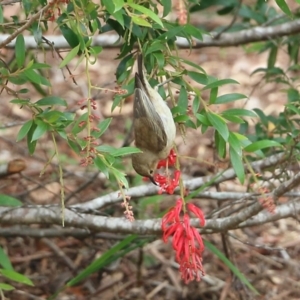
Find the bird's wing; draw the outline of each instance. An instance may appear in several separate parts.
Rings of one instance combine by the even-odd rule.
[[[167,138],[163,123],[159,115],[156,111],[152,103],[149,98],[144,91],[143,88],[137,87],[138,83],[135,90],[134,109],[134,124],[135,142],[137,147],[147,149],[154,152],[160,152],[166,147],[167,143]],[[139,79],[136,73],[136,81],[141,83]]]

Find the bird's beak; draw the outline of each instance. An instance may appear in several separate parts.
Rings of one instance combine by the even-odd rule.
[[[149,176],[150,181],[155,185],[157,186],[159,184],[157,184],[152,176]]]

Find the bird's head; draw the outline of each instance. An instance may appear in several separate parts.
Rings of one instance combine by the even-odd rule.
[[[153,184],[157,185],[153,177],[158,163],[158,160],[156,156],[152,153],[148,151],[144,151],[143,153],[136,153],[132,155],[132,165],[135,171],[140,175],[149,178]]]

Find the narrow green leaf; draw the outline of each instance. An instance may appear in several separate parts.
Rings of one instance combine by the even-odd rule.
[[[266,148],[274,147],[278,147],[282,148],[283,146],[279,143],[275,141],[271,140],[262,140],[254,142],[243,149],[248,152],[254,152],[258,150],[260,150]]]
[[[2,247],[0,247],[0,264],[4,269],[9,270],[14,270],[12,265],[8,256],[4,251]]]
[[[218,88],[216,87],[217,88],[212,88],[210,93],[209,104],[214,104],[216,100],[218,92]]]
[[[79,51],[80,46],[79,44],[69,52],[60,64],[59,67],[59,68],[63,68],[65,66],[77,55]]]
[[[234,170],[241,184],[243,184],[245,179],[245,174],[244,167],[242,159],[242,155],[238,155],[240,154],[236,152],[234,148],[230,146],[229,151],[231,163]]]
[[[242,116],[253,117],[257,118],[258,117],[256,113],[252,111],[245,109],[233,108],[235,109],[229,109],[222,112],[222,115],[235,116]]]
[[[8,270],[0,269],[0,274],[1,274],[5,277],[11,280],[24,284],[32,286],[34,286],[34,285],[31,280],[27,277],[19,273],[12,270]]]
[[[285,0],[276,0],[277,5],[279,6],[282,11],[290,17],[292,18],[293,16]]]
[[[163,8],[163,17],[165,17],[171,12],[172,6],[172,1],[170,0],[161,0],[161,1]]]
[[[25,99],[14,99],[10,101],[10,103],[24,105],[28,104],[30,101]]]
[[[178,99],[178,101],[177,105],[185,112],[186,112],[188,105],[188,95],[186,89],[183,87],[181,87]]]
[[[7,195],[1,194],[0,195],[0,206],[6,206],[13,207],[22,206],[23,204],[22,202],[17,199]]]
[[[30,154],[32,155],[34,153],[36,146],[37,141],[32,141],[32,136],[37,126],[35,123],[33,123],[27,135],[27,146]]]
[[[72,49],[79,45],[79,39],[75,32],[69,28],[66,24],[62,24],[59,18],[58,18],[57,22],[58,22],[60,29],[64,37],[68,43],[71,47]]]
[[[85,279],[90,275],[95,272],[101,269],[111,262],[110,259],[112,256],[120,251],[125,248],[133,242],[138,237],[135,235],[130,235],[104,253],[101,257],[98,258],[82,271],[74,278],[70,280],[67,284],[68,287],[73,286]]]
[[[33,142],[37,140],[46,132],[47,132],[48,128],[48,125],[44,122],[40,120],[35,120],[36,128],[33,133],[32,137],[31,142]]]
[[[125,176],[127,175],[123,173],[118,170],[113,168],[112,171],[112,172],[115,177],[117,181],[123,185],[125,189],[128,189],[129,187],[128,182]]]
[[[232,94],[227,94],[217,97],[216,102],[215,100],[215,104],[221,104],[231,102],[238,100],[244,99],[248,97],[242,94],[236,93],[230,93]]]
[[[117,149],[109,153],[113,156],[116,157],[130,155],[134,153],[139,153],[143,152],[138,148],[134,147],[124,147]]]
[[[128,2],[127,4],[134,9],[141,12],[147,16],[151,19],[156,23],[162,27],[160,28],[164,28],[164,27],[159,17],[159,16],[149,9],[137,4]]]
[[[52,105],[65,106],[65,107],[67,106],[67,102],[63,99],[59,97],[55,96],[48,96],[41,99],[34,103],[39,106],[54,106]]]
[[[133,23],[137,24],[137,25],[151,28],[152,26],[149,22],[142,18],[137,16],[132,16],[132,19]]]
[[[26,136],[30,129],[33,123],[33,122],[34,121],[30,120],[28,121],[24,124],[23,125],[18,133],[17,138],[17,142],[18,142],[24,138]]]
[[[252,291],[258,295],[259,295],[259,293],[252,285],[249,281],[238,269],[230,260],[228,260],[226,256],[217,248],[211,243],[209,241],[205,240],[204,241],[205,247],[209,250],[215,255],[222,261],[223,261],[226,266],[232,271],[239,280],[243,283]]]
[[[224,158],[226,157],[226,143],[222,136],[220,135],[218,131],[215,131],[215,143],[216,147],[219,157]]]
[[[107,164],[105,162],[105,158],[101,156],[98,155],[94,160],[94,162],[96,166],[107,178],[108,180],[109,178],[109,170]]]
[[[17,64],[19,68],[23,67],[25,60],[26,49],[25,48],[25,43],[24,38],[22,34],[19,34],[16,39],[15,48],[15,52]]]
[[[268,59],[268,69],[270,69],[274,67],[276,62],[278,50],[279,49],[275,46],[273,46],[270,51],[270,53]]]
[[[237,155],[242,156],[242,144],[239,139],[237,135],[235,133],[231,132],[230,133],[228,141],[230,146],[234,149],[237,154]]]
[[[124,6],[125,5],[124,0],[114,0],[113,2],[115,6],[115,8],[114,12],[116,12],[122,9]]]
[[[104,5],[106,9],[109,13],[110,14],[112,15],[115,11],[115,8],[114,1],[108,0],[102,0]]]
[[[210,121],[212,125],[220,134],[226,142],[228,141],[229,133],[229,131],[227,125],[223,119],[219,116],[216,114],[211,112],[207,112],[207,117],[209,121]]]
[[[14,287],[9,284],[4,283],[0,283],[0,290],[9,291],[16,289],[14,288],[16,287]]]
[[[108,118],[99,123],[97,127],[99,128],[100,132],[97,132],[97,137],[99,137],[103,135],[109,127],[112,120],[112,118]]]
[[[203,34],[202,30],[201,30],[198,28],[190,24],[186,24],[185,26],[184,24],[184,29],[186,32],[187,33],[192,36],[199,40],[202,40],[203,38],[202,34]]]
[[[87,112],[86,112],[77,119],[73,128],[72,129],[72,134],[76,136],[79,132],[83,131],[87,124],[88,114]]]
[[[188,76],[190,77],[195,81],[199,83],[204,85],[207,84],[208,80],[207,75],[202,73],[191,71],[187,71]]]
[[[29,81],[30,81],[37,84],[41,84],[41,76],[34,71],[35,70],[29,69],[27,69],[23,71],[23,73]]]
[[[208,84],[203,88],[203,90],[210,89],[217,87],[218,87],[228,84],[238,84],[240,83],[235,80],[231,79],[221,79],[223,80],[218,80]]]
[[[190,121],[190,117],[187,115],[179,115],[175,117],[174,118],[174,122],[177,123],[184,123],[188,121],[189,119]]]
[[[0,23],[3,23],[4,22],[3,11],[2,6],[0,3]]]

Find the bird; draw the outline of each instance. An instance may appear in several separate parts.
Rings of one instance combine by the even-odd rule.
[[[132,154],[132,165],[135,171],[142,176],[149,178],[151,182],[157,185],[153,177],[159,161],[168,157],[170,151],[173,147],[176,134],[176,128],[172,114],[170,109],[166,103],[155,89],[151,87],[146,77],[146,73],[144,67],[143,58],[142,54],[139,54],[137,60],[138,70],[135,74],[135,85],[133,111],[133,129],[135,141],[135,146],[143,152]]]

